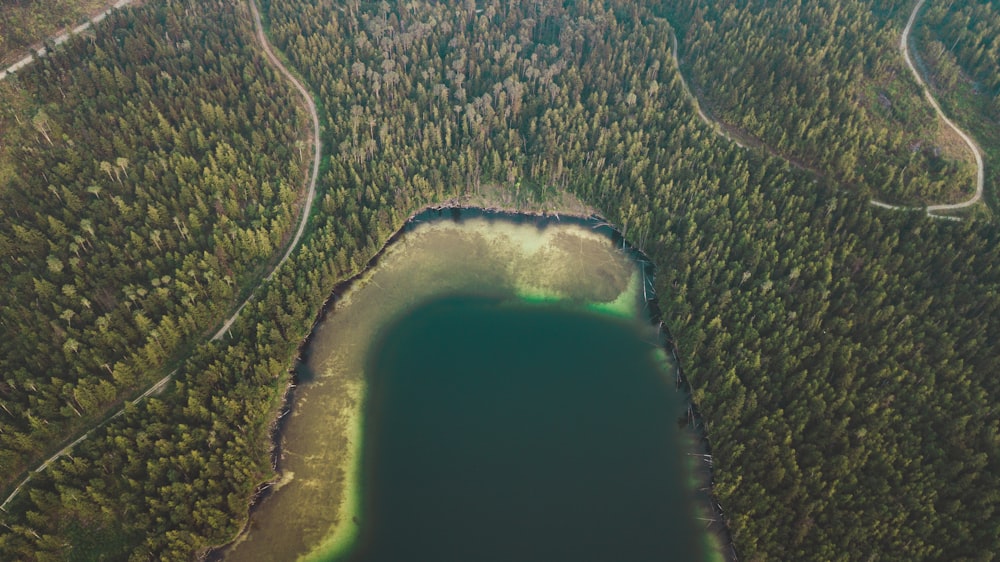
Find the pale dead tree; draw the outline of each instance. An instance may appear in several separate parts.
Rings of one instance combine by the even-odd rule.
[[[360,61],[357,61],[352,64],[352,75],[355,79],[359,79],[365,76],[366,72],[366,66],[364,62]]]
[[[117,157],[116,162],[117,166],[120,168],[128,179],[127,169],[129,162],[128,158],[121,157]]]
[[[108,174],[109,180],[113,180],[112,172],[113,168],[111,163],[106,161],[102,161],[99,165],[100,169]]]
[[[49,123],[49,118],[47,114],[44,110],[40,110],[32,119],[32,123],[34,127],[46,140],[51,146],[54,144],[50,137],[51,129]]]
[[[64,401],[71,407],[78,416],[78,417],[82,417],[83,416],[79,409],[71,402],[69,398],[66,398]]]

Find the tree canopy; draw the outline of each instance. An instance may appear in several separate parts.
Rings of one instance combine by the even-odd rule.
[[[5,484],[71,430],[93,421],[124,396],[160,377],[179,353],[221,321],[243,286],[257,275],[294,226],[304,162],[298,149],[300,116],[284,84],[257,55],[251,38],[240,32],[233,12],[205,11],[217,19],[219,29],[192,26],[197,16],[184,14],[184,4],[142,11],[134,18],[115,12],[93,40],[74,40],[56,56],[45,57],[4,85],[5,94],[14,101],[0,116],[4,145],[0,152],[4,181],[0,191],[0,282],[5,288],[0,299],[0,364],[5,376],[0,392],[5,412],[0,418],[0,473]]]
[[[194,344],[289,228],[303,163],[293,141],[300,125],[288,87],[254,53],[243,6],[179,1],[141,8],[122,21],[26,70],[21,82],[3,126],[24,141],[6,146],[2,254],[9,281],[46,309],[4,303],[4,357],[21,357],[5,371],[4,404],[14,405],[1,434],[33,435],[76,415],[81,375],[113,385],[119,362],[136,384],[168,361],[164,342],[191,348],[171,390],[129,409],[35,478],[2,516],[0,552],[14,559],[118,558],[183,560],[235,537],[256,487],[271,476],[269,435],[297,348],[335,284],[359,271],[415,208],[490,187],[509,200],[569,191],[597,208],[657,264],[657,296],[714,452],[714,488],[741,560],[992,559],[1000,549],[1000,384],[993,375],[1000,363],[1000,231],[992,220],[936,221],[920,213],[884,212],[867,204],[873,193],[918,199],[937,195],[943,182],[968,180],[969,168],[907,144],[928,114],[890,47],[908,8],[902,3],[690,3],[665,7],[634,1],[468,3],[272,0],[264,5],[270,36],[313,91],[322,110],[327,158],[319,202],[304,245],[255,295],[225,342]],[[673,64],[671,33],[680,38],[683,64],[723,118],[824,172],[821,178],[762,152],[742,150],[700,121]],[[118,364],[91,352],[104,314]],[[100,241],[114,270],[99,284],[88,270]],[[49,330],[32,355],[13,325]],[[23,437],[1,450],[17,463],[24,459]],[[891,108],[876,109],[879,90],[913,88],[889,97]]]

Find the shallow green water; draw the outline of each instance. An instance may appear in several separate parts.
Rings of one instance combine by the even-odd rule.
[[[371,562],[408,560],[461,561],[693,561],[705,558],[688,501],[676,442],[678,405],[674,389],[654,360],[648,330],[638,323],[552,305],[525,304],[457,297],[432,302],[409,314],[385,333],[373,351],[368,399],[364,482],[365,498],[359,548],[344,560]]]
[[[690,460],[676,423],[683,398],[673,390],[674,376],[644,311],[645,276],[622,248],[592,223],[539,223],[460,214],[457,220],[421,220],[385,251],[378,264],[338,297],[335,308],[318,324],[299,370],[300,381],[282,431],[281,478],[251,516],[247,531],[222,554],[226,560],[704,560],[699,548],[710,541],[692,503]]]

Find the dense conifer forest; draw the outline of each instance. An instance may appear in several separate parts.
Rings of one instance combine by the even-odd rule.
[[[670,19],[683,30],[679,35],[682,65],[705,103],[724,122],[778,150],[782,155],[831,177],[849,188],[895,203],[925,203],[961,199],[962,189],[971,185],[974,171],[968,155],[938,122],[917,88],[899,53],[899,33],[912,5],[902,1],[833,0],[809,2],[668,2]]]
[[[491,190],[503,202],[569,191],[595,207],[656,262],[659,301],[713,448],[714,485],[740,560],[991,560],[1000,549],[1000,345],[1000,230],[985,210],[960,223],[871,207],[871,196],[910,202],[938,201],[971,184],[972,166],[938,146],[933,116],[899,59],[898,40],[910,3],[814,2],[479,2],[271,0],[262,6],[271,39],[314,93],[322,112],[327,159],[307,238],[284,267],[262,285],[225,340],[200,344],[279,248],[293,223],[308,150],[298,150],[306,128],[287,83],[258,56],[245,3],[169,0],[126,11],[1,85],[0,145],[0,269],[11,294],[0,308],[4,367],[0,435],[3,474],[19,471],[123,395],[178,364],[176,382],[101,428],[34,478],[0,516],[0,559],[89,559],[184,560],[232,539],[242,526],[254,489],[271,476],[269,435],[298,345],[335,284],[360,270],[414,209],[464,194]],[[928,25],[939,38],[956,28],[955,64],[981,84],[997,83],[997,70],[975,45],[997,35],[946,18]],[[696,91],[721,120],[773,147],[783,158],[732,144],[698,119],[670,53],[674,34]],[[976,0],[956,0],[951,11],[982,9]]]
[[[936,33],[935,43],[929,47],[935,50],[934,57],[947,57],[955,65],[941,71],[937,77],[945,90],[955,89],[964,77],[957,71],[965,72],[976,84],[976,88],[986,96],[995,115],[1000,113],[1000,39],[996,32],[1000,23],[1000,9],[995,2],[985,1],[973,2],[936,3],[929,7],[925,17],[925,26]]]
[[[0,420],[0,470],[5,484],[71,431],[99,419],[111,404],[163,375],[180,350],[201,339],[228,311],[243,286],[256,276],[288,234],[298,214],[297,201],[302,172],[300,117],[286,86],[258,57],[251,38],[237,32],[233,10],[219,14],[219,4],[202,9],[216,17],[219,29],[197,24],[200,15],[179,4],[130,14],[115,12],[93,41],[82,38],[0,85],[9,103],[0,119],[4,145],[0,149],[0,251],[3,255],[0,358],[4,415]]]

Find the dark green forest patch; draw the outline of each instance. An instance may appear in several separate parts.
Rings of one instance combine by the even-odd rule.
[[[657,264],[660,305],[712,439],[716,495],[725,511],[740,560],[990,559],[1000,550],[1000,230],[988,220],[933,221],[920,213],[886,213],[870,209],[868,195],[896,193],[899,199],[921,200],[955,177],[914,172],[926,163],[901,137],[881,137],[848,95],[880,65],[898,66],[892,40],[907,8],[897,2],[884,15],[856,2],[826,2],[796,15],[834,14],[840,24],[815,34],[777,36],[779,27],[754,27],[753,45],[781,47],[804,63],[778,56],[752,75],[776,80],[766,88],[743,83],[719,59],[749,64],[752,58],[706,48],[720,36],[712,21],[735,24],[752,19],[743,6],[685,4],[667,22],[659,7],[632,1],[511,3],[499,6],[273,0],[264,7],[272,37],[323,105],[329,164],[309,237],[234,324],[231,340],[197,346],[170,392],[132,409],[61,459],[19,496],[17,509],[2,516],[0,551],[5,559],[65,558],[67,524],[96,515],[122,523],[137,558],[182,559],[234,537],[258,484],[270,478],[269,435],[298,345],[336,282],[360,270],[415,209],[490,186],[513,195],[527,186],[541,193],[567,191],[602,213]],[[119,169],[114,134],[92,136],[70,148],[60,134],[89,134],[55,119],[59,108],[46,106],[41,131],[22,115],[25,157],[50,179],[27,178],[22,192],[7,189],[3,225],[12,225],[13,209],[33,209],[21,215],[38,235],[2,231],[3,264],[34,292],[36,278],[61,308],[33,321],[59,336],[83,326],[62,278],[75,273],[69,243],[85,235],[81,219],[106,217],[109,254],[131,252],[129,228],[112,228],[117,221],[140,220],[129,198],[90,217],[64,213],[58,198],[69,199],[53,179],[74,150],[104,186],[97,196],[81,185],[80,205],[103,205],[152,166],[140,167],[138,154]],[[179,66],[195,54],[177,51],[177,69],[190,68],[182,85],[164,56],[149,88],[119,86],[115,68],[97,65],[117,41],[123,63],[156,46],[167,31],[179,50],[185,34],[204,29],[181,14],[187,8],[207,19],[229,5],[176,2],[161,24],[107,34],[102,48],[77,42],[82,59],[55,56],[29,73],[41,102],[53,104],[64,94],[82,100],[72,111],[151,114],[157,104],[184,103],[223,124],[244,96],[263,106],[293,107],[278,78],[247,89],[239,81],[269,71],[211,42],[208,30],[189,46],[208,61],[233,60],[229,67]],[[721,140],[697,116],[684,94],[669,49],[674,25],[697,86],[742,93],[758,117],[794,90],[806,118],[803,132],[766,138],[827,167],[857,186],[846,191],[813,183],[813,176]],[[64,399],[72,372],[57,367],[90,351],[63,349],[65,339],[5,370],[4,405],[46,398],[50,416],[77,417]],[[298,169],[289,137],[275,134],[273,151],[236,155],[237,167],[258,157],[263,170]],[[160,119],[118,128],[127,149],[154,146]],[[200,91],[185,89],[201,80],[234,97],[202,112]],[[211,210],[213,183],[197,181],[190,204],[176,206],[179,218],[198,211],[198,195]],[[26,434],[31,421],[1,412],[3,439]],[[184,224],[195,241],[215,240],[216,223]],[[133,315],[107,337],[143,340]],[[44,74],[88,60],[66,84]],[[187,242],[169,214],[162,228],[179,247]],[[290,114],[261,113],[260,125],[293,122]],[[53,247],[46,238],[65,224],[67,245]],[[180,109],[160,112],[175,129],[185,123]],[[219,202],[245,214],[239,190]],[[10,373],[33,379],[27,391],[9,384]],[[829,39],[827,59],[812,51],[813,39]],[[198,145],[197,126],[175,142]],[[885,163],[863,151],[875,146],[887,150]],[[897,191],[901,170],[918,178]],[[809,88],[845,84],[825,97]],[[201,286],[221,290],[225,283],[196,277]],[[22,453],[6,441],[1,452],[21,459]],[[247,28],[212,25],[212,34]],[[559,28],[536,35],[539,21]],[[774,90],[780,80],[794,80],[789,88]],[[35,362],[59,362],[43,372]]]

